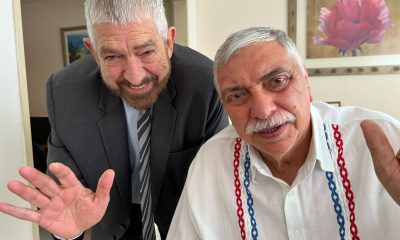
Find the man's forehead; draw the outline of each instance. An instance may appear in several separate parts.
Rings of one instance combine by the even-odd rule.
[[[133,26],[138,25],[136,26],[144,25],[151,26],[155,27],[155,23],[153,19],[149,18],[139,18],[134,20],[120,21],[113,21],[115,22],[109,21],[95,22],[93,23],[93,27],[105,25],[109,26],[118,27]]]
[[[155,35],[156,33],[158,36],[158,32],[155,26],[153,21],[151,20],[144,19],[139,22],[123,23],[122,24],[118,23],[108,23],[110,22],[102,23],[98,23],[94,24],[93,29],[93,30],[95,37],[112,37],[116,35],[117,34],[131,34],[139,36],[145,34]]]
[[[119,50],[122,48],[120,47],[125,48],[125,43],[121,43],[109,41],[101,44],[99,44],[99,53],[103,53],[114,52]],[[129,49],[134,51],[138,51],[152,47],[157,47],[157,45],[155,41],[153,39],[149,38],[150,39],[143,39],[143,41],[137,42],[129,47]]]
[[[280,43],[274,40],[270,41],[262,41],[254,43],[244,47],[237,51],[237,52],[233,57],[237,55],[252,55],[255,53],[259,55],[270,55],[275,53],[276,52],[281,54],[285,52],[287,52]]]
[[[99,50],[104,47],[109,48],[118,47],[118,45],[123,45],[127,44],[134,48],[141,48],[149,46],[154,46],[163,40],[156,30],[144,27],[136,28],[134,26],[114,26],[116,27],[108,26],[109,27],[102,26],[98,26],[95,36],[95,41],[98,45]]]
[[[221,66],[217,69],[217,73],[221,73],[224,75],[230,75],[239,73],[243,73],[243,71],[247,71],[251,72],[258,71],[267,71],[274,68],[288,65],[292,65],[295,61],[281,45],[277,43],[269,42],[260,42],[260,44],[254,44],[243,48],[238,51],[228,59],[226,63]]]

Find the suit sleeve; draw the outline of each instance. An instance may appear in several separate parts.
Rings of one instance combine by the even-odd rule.
[[[51,76],[47,82],[46,90],[47,100],[47,106],[48,116],[51,128],[50,134],[48,138],[48,144],[47,165],[48,165],[54,162],[58,162],[62,163],[67,166],[73,171],[76,176],[82,183],[82,184],[86,186],[81,175],[81,174],[70,153],[57,133],[58,128],[55,115],[56,113],[55,105],[53,101],[53,95],[52,88],[53,76]],[[57,181],[58,181],[54,175],[51,172],[47,171],[47,174]]]

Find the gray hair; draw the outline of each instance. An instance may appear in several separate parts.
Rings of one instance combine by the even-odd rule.
[[[214,61],[214,84],[218,92],[220,93],[217,76],[217,70],[227,63],[231,57],[232,57],[242,49],[248,46],[253,45],[260,42],[277,41],[287,52],[289,56],[293,57],[299,65],[304,65],[303,60],[294,43],[288,36],[284,31],[275,29],[268,27],[253,27],[251,28],[244,29],[234,33],[229,36],[218,50],[215,56]]]
[[[109,23],[116,25],[120,25],[139,22],[145,19],[152,19],[161,38],[165,41],[167,40],[168,29],[168,25],[162,0],[85,0],[85,11],[86,21],[89,37],[95,46],[95,41],[93,29],[94,24]]]

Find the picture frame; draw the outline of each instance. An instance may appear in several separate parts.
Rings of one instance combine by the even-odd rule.
[[[334,106],[339,107],[341,107],[341,101],[329,101],[325,102],[327,103]]]
[[[400,73],[400,54],[377,55],[369,56],[344,57],[322,58],[307,59],[306,55],[307,35],[307,23],[306,19],[307,13],[307,0],[288,0],[288,35],[296,44],[299,51],[305,60],[305,63],[308,69],[309,76],[349,75],[380,74],[395,74]]]
[[[61,33],[63,53],[64,66],[68,65],[77,60],[89,54],[90,54],[89,50],[84,46],[83,39],[88,38],[88,34],[86,26],[76,26],[78,27],[73,27],[61,28]]]

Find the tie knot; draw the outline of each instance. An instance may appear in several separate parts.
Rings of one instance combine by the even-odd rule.
[[[139,110],[137,123],[137,127],[139,128],[143,125],[147,123],[145,122],[149,122],[150,116],[150,111],[151,113],[150,109],[145,109],[143,110]]]
[[[140,109],[139,111],[138,109],[139,115],[139,117],[141,117],[146,114],[146,111],[147,113],[148,109]]]

